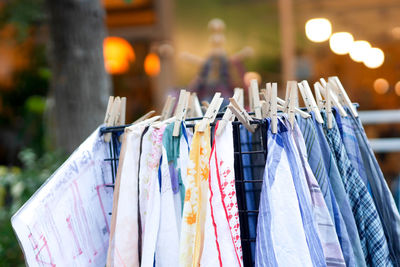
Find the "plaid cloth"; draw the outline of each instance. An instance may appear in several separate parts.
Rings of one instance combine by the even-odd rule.
[[[349,159],[353,167],[355,168],[363,182],[368,188],[368,183],[367,176],[365,170],[364,163],[363,163],[359,144],[351,122],[348,117],[341,118],[341,117],[336,108],[334,108],[334,113],[336,122],[344,145]]]
[[[332,186],[332,190],[337,201],[343,219],[346,225],[347,230],[354,254],[356,262],[356,266],[366,267],[365,257],[362,248],[360,239],[357,228],[355,219],[350,204],[349,198],[345,190],[338,168],[336,161],[327,141],[322,125],[316,121],[314,113],[311,112],[312,118],[318,138],[323,158],[324,158],[325,167],[328,173],[329,180]]]
[[[400,216],[395,204],[395,202],[374,154],[370,146],[364,130],[359,118],[356,118],[352,116],[348,119],[354,126],[354,130],[360,145],[361,153],[366,171],[367,177],[376,207],[381,220],[388,244],[393,263],[396,266],[400,266]]]
[[[368,266],[393,266],[389,254],[389,250],[381,223],[374,203],[363,182],[357,172],[351,164],[342,141],[336,121],[333,120],[333,129],[327,129],[326,114],[323,112],[322,114],[325,120],[324,127],[328,142],[334,154],[342,180],[344,186],[349,198],[350,203],[357,225],[361,243],[365,257],[366,262]]]
[[[358,264],[356,265],[356,261],[346,226],[340,210],[329,179],[327,171],[325,167],[324,159],[312,118],[303,118],[298,115],[297,120],[299,127],[302,132],[306,147],[308,162],[315,177],[316,178],[326,203],[335,227],[336,232],[346,264],[346,266],[363,266],[366,265]],[[362,252],[362,263],[364,260]],[[356,229],[355,222],[354,224],[354,229]],[[351,210],[350,212],[351,216],[352,217]]]

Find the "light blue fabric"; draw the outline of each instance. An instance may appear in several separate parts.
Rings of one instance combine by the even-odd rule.
[[[341,214],[346,226],[347,231],[352,247],[356,263],[356,266],[367,266],[358,233],[357,227],[352,211],[349,200],[342,182],[340,174],[331,150],[327,141],[321,124],[318,123],[315,119],[315,115],[311,113],[319,143],[323,159],[324,157],[324,162],[332,188],[335,197]]]
[[[328,208],[330,212],[341,247],[345,261],[347,266],[356,266],[354,254],[347,230],[347,229],[341,214],[329,179],[327,170],[326,170],[324,161],[325,157],[323,156],[312,118],[303,118],[298,115],[297,120],[298,124],[303,134],[307,150],[308,162],[319,184]]]
[[[314,266],[326,266],[325,258],[323,253],[323,249],[317,232],[316,225],[313,218],[310,201],[306,197],[302,183],[300,175],[302,175],[299,169],[298,163],[296,160],[295,151],[295,146],[288,130],[285,126],[281,120],[279,120],[280,133],[282,137],[285,151],[287,154],[291,170],[299,204],[300,209],[306,238],[312,261]]]
[[[367,265],[374,266],[385,266],[383,267],[393,266],[390,255],[388,246],[380,218],[375,205],[368,191],[366,186],[361,179],[356,170],[352,165],[348,157],[335,120],[332,121],[332,129],[327,128],[327,118],[325,112],[321,112],[325,122],[323,125],[328,143],[334,155],[342,181],[348,197],[356,223],[362,247]]]
[[[350,123],[354,124],[354,129],[360,147],[362,158],[365,168],[367,177],[373,197],[374,202],[380,218],[384,230],[390,253],[394,266],[400,266],[400,216],[395,204],[393,197],[373,152],[370,146],[361,122],[358,118],[353,117],[351,113],[348,111]]]

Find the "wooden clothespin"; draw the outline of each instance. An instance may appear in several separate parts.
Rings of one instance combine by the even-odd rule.
[[[133,124],[136,124],[148,119],[149,118],[154,114],[155,114],[155,111],[153,110],[145,114],[133,122]]]
[[[194,116],[197,117],[203,117],[203,113],[201,107],[200,102],[196,93],[192,93],[192,96],[194,108]]]
[[[326,90],[325,88],[326,92],[325,105],[325,110],[327,114],[327,123],[328,129],[332,129],[333,125],[333,118],[331,102],[331,95],[330,91],[331,91],[330,85],[327,85]]]
[[[112,112],[114,101],[114,97],[112,96],[110,96],[109,99],[105,116],[104,122],[106,127],[108,127],[112,126],[111,114]],[[111,133],[105,133],[104,136],[104,140],[105,142],[109,142],[111,139]]]
[[[321,115],[320,111],[312,94],[311,89],[309,86],[308,82],[304,80],[300,83],[298,85],[304,101],[307,107],[307,109],[309,112],[313,111],[315,115],[317,122],[321,123],[322,124],[323,123],[323,119]]]
[[[318,108],[321,110],[323,109],[325,105],[325,101],[322,99],[321,90],[320,88],[322,87],[319,82],[315,82],[317,83],[314,83],[314,90],[316,98]]]
[[[132,125],[128,127],[125,128],[125,131],[129,131],[133,129],[135,127],[139,125],[148,125],[156,121],[162,117],[158,115],[159,116],[155,116],[141,121],[136,123],[137,122],[132,123]]]
[[[271,119],[271,130],[273,134],[276,134],[277,132],[277,124],[278,120],[277,113],[277,83],[272,83],[271,89],[270,100],[269,98],[270,104],[270,112],[269,112]]]
[[[296,94],[295,90],[297,90],[297,82],[295,81],[288,81],[287,84],[286,92],[286,96],[284,108],[284,112],[288,114],[290,125],[292,126],[292,130],[293,129],[295,118],[295,105],[297,101],[296,100]]]
[[[238,93],[238,97],[237,102],[240,106],[244,107],[244,89],[240,88],[235,88],[234,91],[234,96],[237,91]]]
[[[121,97],[121,101],[119,115],[119,120],[117,124],[115,125],[125,125],[126,121],[126,104],[127,98],[125,97]]]
[[[188,99],[187,98],[188,94],[187,96],[186,90],[182,89],[180,92],[179,101],[178,99],[178,104],[175,111],[175,119],[173,132],[173,136],[175,137],[179,136],[181,123],[184,119],[186,115]]]
[[[326,94],[326,89],[329,83],[331,87],[331,90],[329,90],[329,94],[330,99],[334,106],[338,108],[339,112],[339,113],[342,117],[346,117],[347,115],[347,113],[340,102],[336,94],[333,90],[334,84],[332,86],[332,81],[331,81],[327,83],[324,78],[320,78],[321,83],[322,85],[320,88],[320,90],[325,99],[327,99]]]
[[[173,96],[168,95],[163,107],[161,114],[161,120],[167,119],[167,114],[170,108],[172,97]]]
[[[350,111],[354,117],[358,117],[358,113],[356,109],[352,103],[346,91],[337,76],[333,76],[328,78],[328,81],[332,81],[336,86],[336,91],[340,100],[341,100],[343,106],[344,105],[345,105],[349,107]]]
[[[312,116],[308,113],[296,107],[294,108],[296,113],[298,113],[301,117],[306,118],[308,118]],[[278,109],[282,111],[283,112],[285,112],[284,109],[285,104],[286,106],[286,102],[282,99],[278,97],[277,96]],[[281,107],[283,108],[280,108]]]
[[[256,79],[252,79],[250,82],[250,88],[252,100],[251,102],[253,106],[253,109],[255,113],[255,118],[260,119],[262,119],[261,105],[259,95],[258,82]]]
[[[252,120],[252,119],[242,106],[240,106],[238,102],[234,98],[230,98],[230,104],[228,107],[233,113],[236,117],[250,132],[254,132],[255,130],[255,126],[250,123]]]
[[[115,126],[118,121],[119,121],[120,113],[120,109],[121,101],[120,97],[115,97],[110,108],[110,110],[107,106],[107,110],[109,110],[109,115],[106,115],[106,127],[110,127]],[[104,141],[106,142],[110,142],[111,138],[111,133],[105,133],[104,136]],[[111,103],[110,99],[112,100],[111,96],[109,99],[109,104]]]
[[[208,124],[215,120],[215,118],[217,115],[220,107],[223,101],[223,98],[221,98],[221,93],[217,92],[214,96],[206,112],[197,129],[198,132],[204,132],[204,131],[206,128],[207,124]]]
[[[189,108],[190,100],[191,93],[187,91],[186,94],[186,99],[185,108],[186,110],[183,120],[187,119],[186,118],[188,113],[187,112]]]
[[[219,136],[223,131],[229,121],[233,121],[235,117],[231,109],[228,107],[225,112],[222,118],[219,122],[216,134],[217,135]],[[241,93],[240,92],[239,90],[235,90],[239,88],[235,88],[233,97],[238,103],[238,98],[239,98]],[[229,105],[231,105],[230,103]]]

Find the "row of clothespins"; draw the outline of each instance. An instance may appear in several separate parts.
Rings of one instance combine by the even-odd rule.
[[[232,98],[229,98],[229,105],[223,115],[216,133],[218,135],[221,133],[228,121],[233,121],[236,117],[249,131],[254,132],[257,125],[252,123],[254,119],[271,118],[271,131],[276,134],[277,130],[278,111],[288,114],[289,122],[293,125],[296,113],[305,118],[310,117],[309,112],[313,111],[316,119],[319,123],[323,123],[323,119],[320,112],[323,108],[326,111],[328,128],[332,128],[332,122],[333,118],[332,109],[333,106],[337,107],[341,116],[347,116],[344,106],[349,107],[351,113],[356,117],[358,116],[356,109],[350,100],[338,77],[328,77],[328,81],[322,78],[314,84],[315,99],[307,81],[303,81],[299,83],[295,81],[288,81],[284,100],[277,96],[277,92],[278,88],[277,83],[266,83],[266,88],[259,90],[257,79],[250,82],[249,95],[249,110],[255,114],[251,117],[244,107],[244,90],[240,88],[235,88]],[[160,116],[151,117],[156,113],[152,110],[134,122],[133,125],[140,123],[151,118],[151,121],[169,121],[174,122],[173,136],[179,136],[181,123],[187,118],[199,118],[200,121],[196,131],[203,132],[208,124],[214,122],[224,100],[223,99],[220,92],[216,92],[210,103],[203,101],[201,105],[196,94],[181,89],[176,107],[175,106],[176,98],[168,95]],[[112,126],[125,125],[125,118],[126,98],[110,97],[105,118],[105,123],[107,127]],[[302,98],[308,112],[301,110],[298,106],[298,91],[300,91]],[[111,133],[105,135],[105,141],[109,141],[111,137]]]

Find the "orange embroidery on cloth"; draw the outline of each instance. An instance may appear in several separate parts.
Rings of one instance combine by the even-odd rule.
[[[191,225],[195,223],[196,223],[196,217],[197,217],[196,213],[192,212],[191,212],[186,216],[186,220],[187,224]]]

